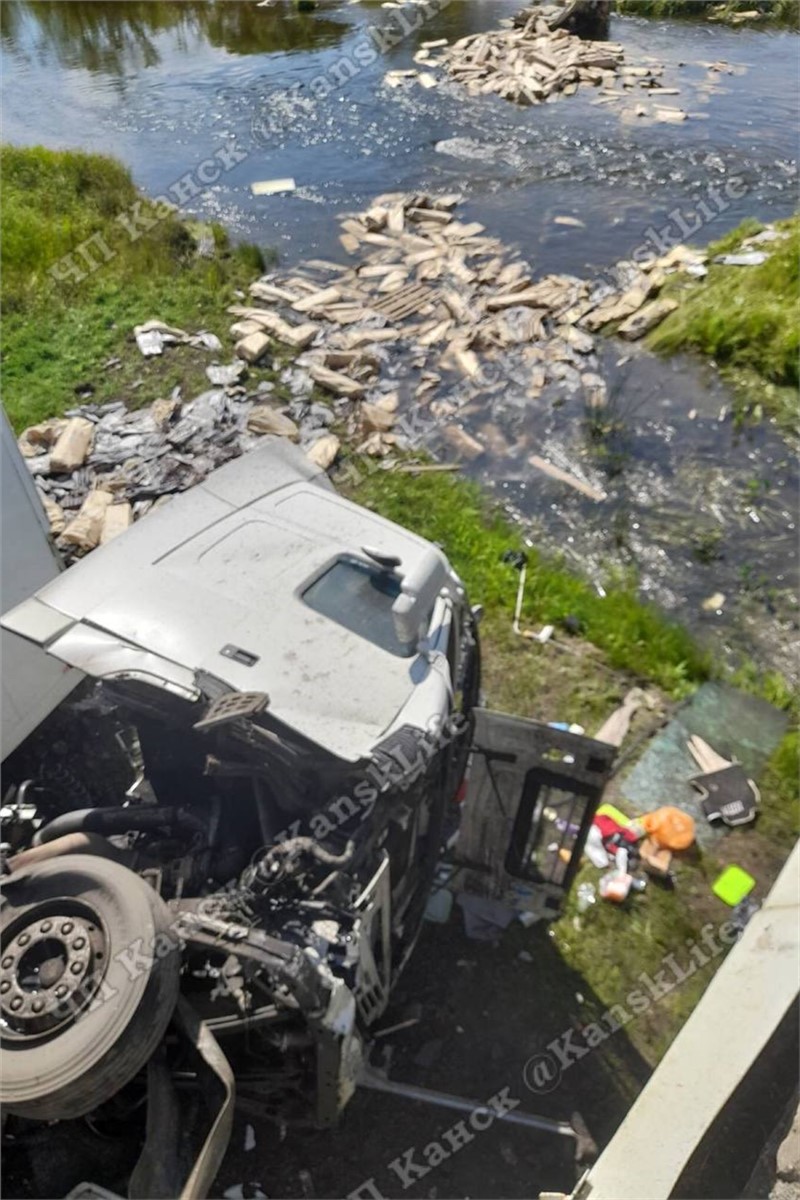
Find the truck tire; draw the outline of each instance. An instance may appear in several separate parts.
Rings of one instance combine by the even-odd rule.
[[[91,1111],[124,1087],[144,1066],[162,1038],[177,1002],[181,961],[179,940],[171,928],[172,917],[163,901],[138,875],[113,860],[77,854],[47,861],[5,878],[0,887],[0,1043],[2,1050],[0,1101],[10,1113],[41,1120],[75,1118]]]

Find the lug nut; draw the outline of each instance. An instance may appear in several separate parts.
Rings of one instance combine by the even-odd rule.
[[[46,919],[40,926],[40,932],[45,934],[49,932],[52,928],[52,921]]]
[[[41,1013],[45,1007],[44,1000],[38,999],[32,1002],[32,1009],[35,1014]]]
[[[60,999],[64,998],[68,994],[68,989],[66,985],[62,984],[56,989],[56,997]]]
[[[19,945],[23,946],[27,945],[30,940],[30,936],[27,932],[23,932],[18,936],[17,940]]]
[[[3,980],[0,984],[0,993],[4,994],[8,992],[11,988],[11,982],[7,980]]]
[[[61,934],[67,935],[73,931],[74,925],[73,921],[64,921],[61,927]]]
[[[74,949],[81,950],[85,946],[86,942],[85,937],[78,937],[74,939],[72,944]]]
[[[21,997],[16,997],[12,999],[10,1006],[13,1011],[17,1011],[22,1007],[23,1001]]]
[[[71,972],[74,974],[80,974],[83,969],[81,963],[76,962],[71,965]]]
[[[0,964],[4,969],[9,969],[13,966],[14,960],[13,956],[9,955],[2,959],[2,963]]]

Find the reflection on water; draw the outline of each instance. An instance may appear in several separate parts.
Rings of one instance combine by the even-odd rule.
[[[347,24],[330,17],[298,12],[291,0],[280,0],[268,8],[259,8],[256,4],[205,0],[12,0],[2,0],[0,26],[4,47],[24,58],[38,58],[53,54],[60,65],[120,77],[135,69],[157,66],[162,60],[157,36],[168,32],[175,33],[179,47],[188,52],[193,41],[202,41],[236,55],[299,52],[334,44],[347,32]]]

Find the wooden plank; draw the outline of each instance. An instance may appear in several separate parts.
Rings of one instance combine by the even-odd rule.
[[[436,298],[436,293],[415,283],[409,285],[391,297],[372,302],[372,307],[386,316],[391,320],[396,320],[420,311],[424,306],[433,302]]]
[[[317,291],[293,304],[295,311],[302,313],[308,313],[316,311],[321,311],[328,306],[339,302],[342,298],[342,292],[335,286],[321,291]]]
[[[600,502],[606,499],[606,493],[597,489],[570,473],[558,467],[537,455],[533,455],[528,460],[530,465],[552,478],[565,484],[596,502]]]

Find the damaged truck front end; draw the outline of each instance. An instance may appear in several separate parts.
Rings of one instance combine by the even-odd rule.
[[[334,1122],[357,1086],[368,1038],[417,937],[439,852],[446,809],[464,775],[479,681],[478,644],[463,588],[439,550],[343,500],[291,450],[275,445],[228,466],[104,550],[79,564],[3,618],[4,629],[41,646],[86,679],[5,763],[0,1021],[4,1064],[0,1092],[11,1144],[38,1146],[44,1121],[71,1127],[85,1153],[58,1186],[75,1186],[102,1154],[87,1135],[115,1129],[121,1145],[109,1184],[134,1196],[205,1196],[227,1145],[234,1104],[253,1116],[320,1127]],[[47,1194],[47,1163],[37,1162],[31,1194]]]

